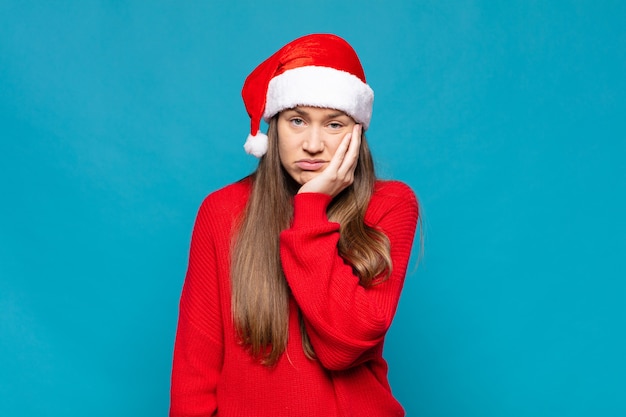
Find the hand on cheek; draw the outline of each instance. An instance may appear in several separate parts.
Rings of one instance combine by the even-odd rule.
[[[321,173],[303,185],[297,193],[323,193],[334,197],[354,182],[354,174],[358,161],[361,138],[362,126],[359,124],[355,124],[351,133],[346,134],[336,151],[329,164]]]

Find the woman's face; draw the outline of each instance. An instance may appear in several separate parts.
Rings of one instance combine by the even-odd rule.
[[[277,126],[278,130],[278,149],[282,166],[296,182],[302,185],[309,181],[325,169],[345,135],[352,132],[355,122],[352,118],[341,111],[332,109],[302,106],[282,111],[278,116]]]

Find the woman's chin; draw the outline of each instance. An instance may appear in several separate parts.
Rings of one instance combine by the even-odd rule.
[[[299,178],[296,180],[300,185],[304,185],[305,184],[314,178],[319,175],[319,172],[311,171],[304,171],[304,172],[300,174]]]

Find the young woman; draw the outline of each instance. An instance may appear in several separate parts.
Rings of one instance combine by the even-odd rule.
[[[189,263],[181,300],[173,363],[170,416],[290,416],[404,416],[404,411],[392,395],[387,377],[387,365],[382,356],[384,338],[395,314],[419,217],[415,194],[402,182],[377,180],[367,142],[362,132],[369,126],[373,96],[356,53],[348,43],[335,35],[313,34],[291,41],[254,70],[245,81],[242,94],[251,122],[251,132],[244,148],[261,159],[254,174],[209,195],[200,207],[192,235]],[[259,132],[262,118],[269,123],[267,136]]]

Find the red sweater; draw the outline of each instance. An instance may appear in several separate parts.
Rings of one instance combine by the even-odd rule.
[[[396,181],[378,181],[365,218],[366,223],[383,231],[390,240],[393,269],[390,278],[381,284],[365,289],[338,253],[339,224],[327,221],[326,210],[331,198],[325,194],[307,193],[295,195],[293,226],[280,234],[280,252],[283,269],[293,295],[290,302],[289,337],[286,350],[274,366],[268,367],[255,360],[238,341],[232,320],[229,276],[230,242],[234,224],[244,208],[250,192],[250,181],[244,180],[210,194],[200,207],[192,235],[188,269],[181,297],[172,373],[170,416],[274,417],[351,416],[365,417],[404,416],[404,411],[392,395],[387,377],[387,365],[382,356],[384,338],[394,316],[402,287],[418,218],[418,207],[414,194],[408,186]],[[307,359],[302,350],[297,307],[301,310],[317,360]]]

